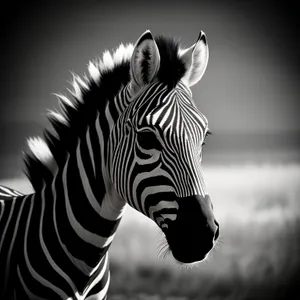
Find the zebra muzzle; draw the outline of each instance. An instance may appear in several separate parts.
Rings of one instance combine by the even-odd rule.
[[[219,234],[219,225],[214,218],[212,207],[209,196],[203,197],[197,195],[195,196],[181,198],[178,200],[179,206],[177,218],[174,222],[170,222],[168,228],[165,233],[169,246],[175,259],[183,263],[190,263],[203,260],[213,247]]]

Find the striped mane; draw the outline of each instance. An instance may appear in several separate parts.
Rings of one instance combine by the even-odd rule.
[[[82,78],[73,73],[73,90],[69,90],[69,97],[55,94],[58,98],[61,112],[55,111],[49,111],[48,118],[55,132],[53,133],[46,129],[43,131],[44,141],[41,137],[30,138],[28,141],[29,151],[24,153],[25,168],[25,172],[35,190],[41,189],[44,183],[52,181],[55,172],[59,167],[64,165],[65,160],[68,153],[75,149],[78,141],[86,132],[87,127],[95,122],[98,112],[104,110],[108,102],[112,100],[119,92],[121,88],[128,84],[130,80],[130,61],[133,50],[133,45],[129,44],[125,45],[121,44],[112,54],[108,51],[104,52],[102,60],[98,59],[88,64],[88,76],[84,75]],[[180,51],[178,41],[172,38],[160,36],[155,38],[160,54],[161,59],[160,68],[158,74],[158,79],[172,89],[183,76],[186,70],[184,64],[179,55]]]

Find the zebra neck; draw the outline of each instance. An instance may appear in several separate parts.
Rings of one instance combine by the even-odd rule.
[[[52,184],[52,192],[54,200],[53,217],[59,242],[66,255],[72,264],[83,273],[88,276],[94,273],[98,267],[101,260],[107,251],[111,243],[124,211],[125,202],[120,199],[115,192],[106,175],[106,166],[104,152],[105,143],[103,138],[100,143],[96,128],[89,128],[85,137],[79,141],[77,147],[68,155],[64,167],[58,171]]]

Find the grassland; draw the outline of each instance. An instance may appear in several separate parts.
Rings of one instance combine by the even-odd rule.
[[[300,165],[293,164],[285,165],[262,165],[224,166],[208,166],[203,169],[207,186],[214,204],[216,216],[220,224],[221,236],[220,241],[207,260],[198,266],[191,269],[184,268],[173,261],[171,257],[162,258],[158,256],[163,237],[154,223],[128,207],[110,251],[112,278],[111,276],[110,299],[120,300],[127,299],[150,299],[155,300],[170,299],[250,299],[298,299],[300,294],[298,287],[300,283]],[[25,192],[30,191],[30,187],[24,179],[11,179],[0,182]]]
[[[111,250],[112,266],[112,280],[110,292],[114,299],[250,299],[298,299],[299,294],[298,289],[300,282],[300,165],[254,165],[223,167],[211,166],[204,169],[206,183],[214,204],[216,215],[220,223],[221,237],[217,247],[211,254],[208,260],[193,269],[186,269],[173,262],[171,258],[164,259],[158,258],[158,248],[163,237],[158,231],[155,224],[131,209],[128,210],[120,227]]]

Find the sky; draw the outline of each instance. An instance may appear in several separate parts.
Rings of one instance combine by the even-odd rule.
[[[49,4],[43,3],[12,7],[10,13],[13,17],[7,22],[4,30],[7,40],[2,50],[5,57],[4,67],[1,71],[2,84],[1,117],[5,120],[36,120],[44,122],[46,109],[57,105],[51,93],[60,92],[64,93],[69,86],[67,81],[71,79],[70,69],[79,74],[85,73],[88,60],[101,55],[105,49],[113,49],[121,43],[134,42],[147,28],[154,34],[163,33],[181,38],[182,44],[188,47],[194,43],[200,30],[206,32],[210,49],[210,58],[207,71],[202,80],[193,89],[195,101],[202,112],[207,116],[212,127],[218,130],[261,131],[272,131],[300,129],[298,118],[298,85],[299,73],[297,68],[299,47],[296,43],[296,15],[294,6],[285,1],[285,6],[269,2],[261,4],[257,1],[186,1],[158,2],[154,1],[122,2],[113,0],[109,2],[88,0],[83,3],[79,1],[53,1]]]
[[[147,28],[154,34],[164,34],[180,38],[183,47],[189,47],[195,42],[201,29],[206,33],[210,52],[210,56],[206,72],[200,82],[192,88],[194,98],[199,109],[208,119],[210,128],[213,132],[238,134],[285,133],[300,131],[299,112],[299,46],[297,42],[299,23],[296,1],[273,2],[269,1],[155,1],[136,1],[57,0],[49,2],[11,3],[5,9],[1,9],[1,42],[2,62],[0,70],[1,89],[0,110],[0,149],[20,151],[27,137],[39,133],[47,123],[46,116],[47,109],[57,108],[57,100],[51,93],[66,93],[66,89],[70,87],[71,71],[81,75],[87,71],[87,63],[104,52],[115,48],[121,43],[135,43],[138,38]]]

